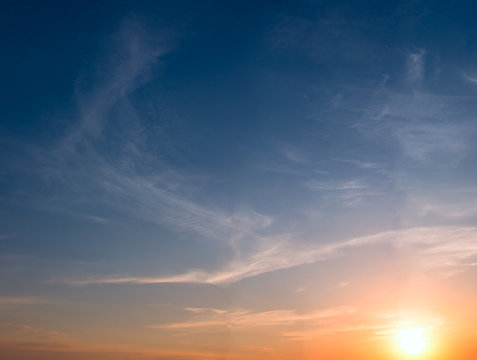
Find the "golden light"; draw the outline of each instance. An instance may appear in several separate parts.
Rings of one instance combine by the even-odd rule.
[[[397,341],[402,351],[409,355],[416,355],[421,354],[425,350],[427,345],[427,341],[425,332],[425,328],[402,328],[397,331]]]

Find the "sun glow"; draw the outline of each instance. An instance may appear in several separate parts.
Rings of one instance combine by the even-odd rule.
[[[425,332],[425,328],[402,328],[397,331],[397,341],[402,351],[409,355],[416,355],[421,354],[425,350],[427,345],[427,341]]]

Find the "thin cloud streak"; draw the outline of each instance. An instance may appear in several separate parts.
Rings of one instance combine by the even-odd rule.
[[[364,341],[374,341],[394,338],[397,330],[403,327],[418,326],[422,327],[424,323],[426,328],[434,330],[443,328],[446,323],[446,319],[437,313],[424,309],[418,311],[401,311],[382,313],[366,313],[362,311],[354,313],[355,316],[350,316],[338,323],[328,323],[326,327],[316,328],[312,326],[302,330],[283,332],[282,336],[292,341],[300,341],[315,340],[320,337],[325,336],[329,337],[334,335],[338,336],[342,333],[349,333],[362,334]]]
[[[466,74],[463,74],[463,78],[468,81],[472,83],[477,84],[477,77]]]
[[[47,304],[51,303],[51,300],[45,298],[35,297],[25,297],[5,296],[0,296],[0,306],[7,305],[32,305]]]
[[[343,181],[322,181],[310,180],[305,183],[305,188],[306,188],[322,198],[335,201],[336,203],[340,203],[346,207],[355,207],[363,201],[375,197],[373,198],[389,194],[393,184],[387,179],[384,181],[380,181],[373,178],[360,178]]]
[[[353,314],[356,310],[354,307],[342,307],[320,310],[312,312],[300,314],[293,310],[274,310],[256,313],[242,309],[224,311],[213,309],[194,309],[193,313],[199,315],[188,321],[159,325],[150,325],[149,328],[162,329],[184,329],[205,328],[219,326],[225,326],[231,328],[236,328],[264,326],[274,326],[291,325],[299,323],[315,323],[320,321],[326,319]]]
[[[60,145],[59,151],[69,150],[75,152],[80,142],[86,137],[96,137],[100,136],[109,112],[118,101],[125,98],[143,82],[147,82],[150,69],[158,62],[159,58],[168,52],[166,47],[157,41],[152,41],[141,24],[137,21],[127,18],[122,24],[118,32],[112,38],[116,48],[108,62],[102,64],[106,71],[106,80],[88,95],[82,93],[80,89],[77,90],[77,98],[80,120],[76,127],[64,138]]]
[[[387,244],[392,246],[412,248],[421,259],[423,268],[430,270],[434,269],[441,270],[444,274],[450,270],[454,272],[464,271],[468,266],[468,258],[477,255],[477,227],[438,227],[432,228],[426,227],[409,229],[398,231],[388,231],[369,236],[355,238],[340,242],[315,247],[301,248],[293,248],[290,243],[273,246],[240,261],[232,261],[227,268],[214,272],[208,272],[197,270],[171,276],[160,277],[126,276],[88,278],[75,280],[53,279],[48,282],[63,283],[73,285],[108,284],[150,284],[173,283],[197,283],[219,285],[224,285],[234,283],[243,279],[274,271],[281,270],[347,255],[352,255],[352,249],[379,244]]]

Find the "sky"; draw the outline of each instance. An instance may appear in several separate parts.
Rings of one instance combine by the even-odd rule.
[[[0,349],[3,359],[243,360],[374,359],[474,359],[477,355],[477,165],[477,26],[474,6],[467,2],[427,1],[100,1],[4,1],[0,1],[1,44],[0,135]],[[428,337],[425,352],[407,356],[396,344],[396,331],[408,327],[424,329]]]

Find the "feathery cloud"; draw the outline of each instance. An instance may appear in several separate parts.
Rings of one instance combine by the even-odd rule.
[[[451,274],[462,271],[468,268],[469,261],[473,256],[477,256],[477,227],[422,227],[378,233],[374,235],[354,238],[344,241],[311,247],[294,247],[291,242],[273,245],[241,260],[236,260],[229,263],[227,267],[213,272],[195,270],[176,275],[155,277],[147,276],[116,276],[79,279],[52,279],[48,282],[56,282],[74,285],[103,284],[145,284],[178,283],[229,284],[247,278],[282,269],[286,269],[302,265],[346,255],[352,255],[353,249],[380,244],[387,244],[398,247],[405,247],[411,249],[419,256],[423,269],[428,270],[436,270],[443,274]]]
[[[424,56],[426,53],[426,49],[416,49],[416,51],[412,52],[408,55],[408,61],[407,80],[412,83],[419,83],[423,80],[424,76]]]
[[[315,324],[325,319],[339,317],[352,314],[357,310],[351,307],[336,307],[338,308],[325,309],[302,314],[298,313],[294,310],[274,310],[262,312],[252,312],[248,310],[240,309],[235,310],[195,309],[192,312],[196,315],[189,321],[158,325],[150,325],[149,328],[166,329],[184,329],[205,328],[219,326],[224,326],[232,328],[237,328],[265,326],[283,326],[304,323],[308,324],[313,323]]]

